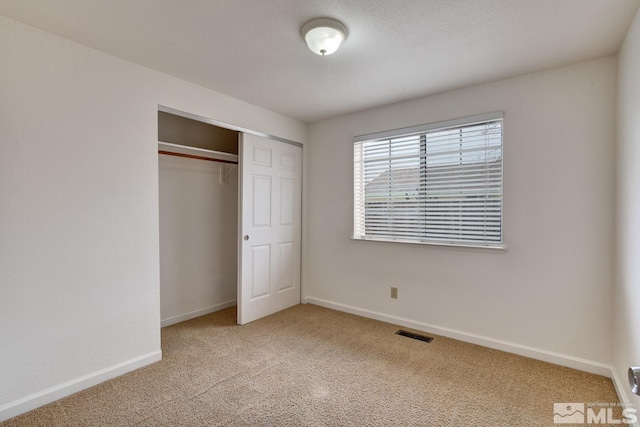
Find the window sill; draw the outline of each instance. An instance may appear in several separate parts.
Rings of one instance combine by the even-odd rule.
[[[447,249],[480,252],[505,253],[509,250],[504,245],[499,247],[493,246],[474,245],[431,242],[422,242],[398,239],[366,238],[357,238],[352,236],[351,240],[355,241],[370,242],[392,243],[416,245],[420,245],[440,247]]]

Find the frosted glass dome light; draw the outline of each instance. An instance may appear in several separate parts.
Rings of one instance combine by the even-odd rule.
[[[331,54],[335,52],[346,38],[348,33],[346,27],[338,21],[327,18],[315,19],[306,23],[301,30],[301,34],[311,51],[322,56]]]

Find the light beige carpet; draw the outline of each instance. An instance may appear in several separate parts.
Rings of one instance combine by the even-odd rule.
[[[553,426],[553,402],[618,402],[611,381],[606,378],[438,336],[429,344],[394,334],[400,327],[311,305],[300,305],[244,326],[235,325],[235,309],[229,309],[162,329],[163,361],[115,379],[5,422],[4,426]]]

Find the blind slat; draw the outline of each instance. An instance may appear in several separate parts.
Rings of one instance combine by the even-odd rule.
[[[430,125],[420,126],[426,130],[413,134],[403,135],[401,130],[385,139],[361,140],[354,143],[354,238],[391,240],[395,239],[420,242],[475,243],[490,246],[500,246],[502,242],[502,118],[463,124],[437,129]]]

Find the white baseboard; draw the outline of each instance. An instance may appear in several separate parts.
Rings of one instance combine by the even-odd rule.
[[[461,331],[390,315],[335,302],[313,297],[304,297],[302,303],[313,304],[373,319],[459,340],[551,363],[587,372],[604,376],[611,379],[620,403],[633,403],[637,399],[630,399],[626,377],[621,379],[612,365],[536,348],[469,333]],[[639,419],[632,427],[640,427],[640,407],[637,407],[638,411],[637,415]]]
[[[474,334],[439,326],[416,321],[356,307],[312,297],[306,297],[305,302],[369,318],[447,337],[531,358],[611,378],[613,369],[610,365],[577,357],[549,351]]]
[[[75,379],[25,397],[1,406],[0,407],[0,422],[4,421],[19,415],[83,390],[108,380],[122,375],[150,364],[161,360],[162,356],[161,350],[152,352],[106,368]]]
[[[620,402],[633,404],[634,400],[630,399],[628,393],[627,395],[627,390],[629,386],[626,378],[623,380],[621,380],[617,373],[616,369],[612,365],[611,370],[611,378],[616,392],[620,401]],[[627,425],[631,425],[631,427],[640,427],[640,419],[636,423],[632,424],[624,424]],[[640,408],[640,407],[635,407],[638,411],[636,413],[636,417],[640,418]]]
[[[161,327],[167,326],[188,320],[208,314],[236,305],[236,300],[232,300],[218,304],[202,309],[169,318],[161,320]]]
[[[499,340],[390,315],[312,297],[304,297],[302,304],[308,303],[369,318],[451,338],[552,363],[611,378],[620,402],[630,402],[626,392],[626,382],[621,381],[613,367],[602,363]],[[98,384],[161,360],[162,356],[161,351],[152,352],[107,368],[103,369],[0,406],[0,422],[4,421]],[[162,327],[166,326],[230,307],[236,304],[236,300],[168,319],[162,321]],[[640,423],[636,423],[633,427],[640,427]]]
[[[625,380],[624,384],[620,379],[614,367],[612,365],[611,373],[610,377],[611,377],[615,389],[620,401],[623,402],[632,402],[628,398],[626,391],[627,384]]]

